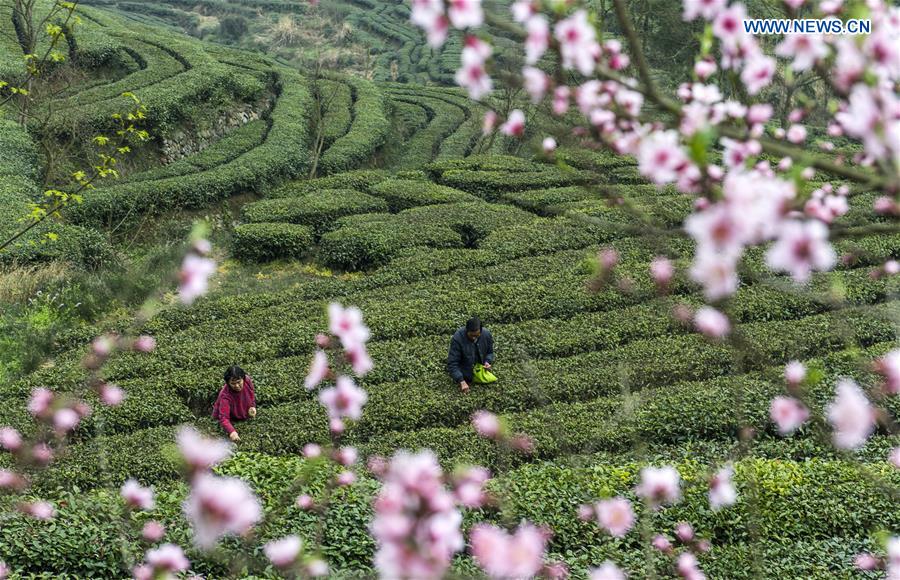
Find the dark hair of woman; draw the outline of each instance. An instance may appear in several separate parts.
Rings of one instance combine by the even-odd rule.
[[[231,380],[235,378],[243,379],[246,375],[245,371],[237,365],[233,365],[226,370],[224,374],[224,380],[227,384]]]

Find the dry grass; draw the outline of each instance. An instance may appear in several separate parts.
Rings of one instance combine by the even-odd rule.
[[[49,284],[63,280],[70,274],[70,267],[64,263],[55,262],[36,266],[26,266],[5,268],[0,271],[0,302],[7,303],[18,303],[23,302],[32,296],[39,290]]]

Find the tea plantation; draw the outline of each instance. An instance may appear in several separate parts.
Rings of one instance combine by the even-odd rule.
[[[764,282],[763,249],[751,254],[731,310],[746,352],[739,361],[729,347],[707,340],[671,315],[676,305],[700,306],[703,297],[685,275],[694,249],[686,237],[665,248],[678,271],[667,296],[659,295],[647,269],[661,246],[638,212],[660,227],[677,227],[692,210],[692,199],[642,182],[634,160],[562,146],[553,159],[533,154],[544,133],[535,130],[520,148],[509,138],[482,136],[484,107],[449,85],[459,61],[459,40],[432,51],[409,22],[407,4],[377,0],[322,1],[322,10],[356,25],[380,50],[373,80],[330,72],[318,78],[254,53],[192,39],[170,27],[197,6],[227,5],[234,13],[289,12],[303,16],[309,5],[291,0],[170,0],[153,3],[95,0],[79,10],[82,21],[66,39],[67,63],[82,73],[46,107],[48,121],[24,129],[11,119],[0,124],[0,212],[21,216],[48,176],[37,143],[74,140],[105,131],[129,90],[146,105],[152,142],[122,169],[122,179],[105,181],[52,225],[43,226],[2,257],[17,264],[62,260],[86,268],[121,250],[121,232],[191,212],[201,214],[230,200],[239,206],[228,231],[226,277],[242,276],[241,291],[215,291],[189,308],[170,305],[141,325],[159,346],[150,354],[124,353],[103,369],[107,378],[128,392],[123,405],[109,408],[86,395],[93,408],[51,470],[34,475],[35,494],[54,500],[59,516],[51,523],[14,515],[0,526],[0,558],[16,571],[49,577],[121,577],[115,514],[118,488],[129,476],[156,488],[157,507],[138,517],[164,521],[172,539],[190,543],[173,434],[184,422],[218,435],[210,412],[227,365],[240,364],[255,380],[260,415],[238,427],[242,440],[219,472],[244,477],[271,507],[303,467],[302,446],[330,441],[326,411],[303,385],[318,334],[327,328],[326,305],[333,300],[363,309],[376,368],[361,381],[369,396],[361,421],[349,424],[344,438],[365,456],[431,447],[447,468],[463,463],[484,465],[497,475],[493,488],[510,498],[507,517],[552,525],[551,555],[567,562],[578,577],[607,558],[641,570],[646,552],[635,534],[614,539],[576,516],[579,503],[632,491],[640,466],[666,461],[677,466],[685,483],[685,499],[653,516],[660,531],[689,520],[713,548],[699,562],[710,577],[850,578],[854,554],[875,544],[870,529],[900,530],[900,511],[871,475],[900,484],[900,474],[884,460],[899,438],[877,432],[852,462],[832,448],[815,424],[783,439],[769,421],[769,401],[784,390],[783,364],[797,358],[822,373],[811,394],[821,407],[831,399],[836,378],[849,375],[866,387],[878,381],[866,363],[896,347],[896,280],[869,276],[872,268],[900,255],[900,235],[864,234],[838,244],[838,254],[852,253],[856,259],[812,279],[813,294],[797,294],[790,285]],[[324,529],[325,554],[336,576],[370,575],[374,541],[366,529],[377,482],[363,474],[358,485],[339,490]],[[35,428],[25,407],[33,387],[83,392],[82,360],[96,327],[69,336],[49,363],[21,379],[0,385],[0,423],[27,433]],[[443,372],[451,334],[474,314],[494,333],[500,382],[463,394]],[[751,425],[757,435],[734,467],[738,490],[752,483],[757,494],[741,494],[735,507],[713,513],[708,506],[706,479],[719,460],[736,452],[741,425]],[[536,442],[533,454],[514,454],[475,434],[469,418],[478,409],[493,411]],[[294,532],[309,540],[316,533],[314,516],[293,506],[260,533],[259,543]],[[255,288],[254,269],[291,270],[299,261],[311,271],[282,289]],[[613,283],[592,287],[597,253],[608,247],[620,253]],[[871,223],[872,194],[862,193],[839,222],[851,230]],[[198,552],[189,554],[194,572],[220,578],[227,564]],[[19,62],[14,41],[0,45],[0,76],[14,76]],[[465,526],[502,517],[487,508],[466,513]],[[478,572],[469,556],[458,556],[453,568],[465,577]],[[60,235],[58,244],[29,244],[50,229]],[[317,129],[316,106],[319,94],[329,94]],[[550,116],[539,111],[537,126],[550,127]],[[190,150],[171,149],[202,134]],[[392,80],[390,61],[397,59],[400,74]],[[6,8],[0,28],[12,28]],[[321,490],[325,473],[307,491]]]

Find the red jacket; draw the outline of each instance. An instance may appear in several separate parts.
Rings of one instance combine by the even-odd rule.
[[[246,374],[241,391],[235,393],[226,383],[221,389],[213,407],[212,418],[217,420],[229,435],[236,430],[231,423],[231,419],[242,420],[249,418],[248,412],[251,407],[255,407],[255,391],[253,382],[250,376]]]

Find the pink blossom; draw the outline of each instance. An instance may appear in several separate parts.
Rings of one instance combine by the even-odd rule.
[[[45,418],[49,415],[51,406],[54,396],[52,392],[48,389],[43,387],[38,387],[33,390],[28,406],[28,411],[37,417],[41,418]]]
[[[335,419],[350,418],[356,420],[361,417],[362,409],[368,398],[366,391],[357,387],[349,377],[339,376],[336,381],[336,386],[320,391],[319,400],[326,408],[330,418]]]
[[[550,562],[545,564],[540,573],[541,577],[545,578],[548,580],[564,580],[569,578],[570,572],[568,566],[563,562]]]
[[[676,564],[676,568],[679,574],[680,575],[687,580],[705,580],[706,577],[700,569],[699,570],[697,559],[691,552],[683,552],[678,557]]]
[[[535,65],[540,59],[546,51],[549,45],[550,37],[550,32],[548,20],[544,15],[536,15],[529,18],[526,23],[526,30],[527,34],[525,44],[526,57],[525,62],[529,65]]]
[[[789,220],[782,223],[779,229],[778,239],[766,254],[766,263],[772,270],[789,272],[796,282],[806,282],[809,278],[812,271],[825,271],[833,268],[837,260],[836,252],[828,241],[828,231],[826,226],[818,221],[801,222],[793,220]]]
[[[382,487],[374,502],[375,516],[370,527],[378,546],[374,564],[382,577],[402,579],[434,578],[442,576],[449,566],[452,556],[465,546],[461,530],[462,515],[454,506],[454,499],[443,483],[441,469],[433,453],[427,450],[416,454],[398,451],[384,471]]]
[[[24,513],[38,520],[47,521],[51,519],[55,516],[56,512],[54,508],[50,503],[43,501],[33,502],[20,504],[19,509]]]
[[[426,31],[426,41],[429,47],[436,49],[443,45],[447,38],[449,29],[449,19],[442,13],[434,14],[433,19],[424,27]]]
[[[310,443],[303,446],[302,452],[304,456],[308,459],[313,459],[318,458],[321,454],[321,447],[316,444]]]
[[[571,91],[568,86],[558,86],[554,91],[552,108],[555,115],[560,116],[565,114],[568,110]]]
[[[547,535],[545,531],[527,523],[520,525],[512,535],[499,527],[483,523],[474,525],[470,534],[473,557],[490,578],[526,578],[534,576],[541,570],[546,548]]]
[[[687,158],[680,145],[678,133],[673,130],[653,132],[642,140],[637,155],[640,173],[655,183],[660,185],[673,182],[677,177],[679,169],[685,162]]]
[[[522,76],[526,92],[530,95],[532,104],[538,104],[544,97],[550,86],[550,80],[546,73],[536,67],[530,66],[525,66],[522,70]]]
[[[787,435],[793,432],[809,419],[809,411],[801,402],[796,399],[789,397],[778,396],[772,400],[769,413],[771,419],[776,425],[781,435]]]
[[[329,331],[340,339],[345,349],[364,343],[369,339],[370,335],[369,329],[363,323],[363,316],[361,311],[356,307],[351,307],[345,308],[338,303],[331,303],[328,308],[329,321]]]
[[[736,2],[723,11],[718,11],[713,22],[713,31],[714,35],[730,48],[734,48],[745,34],[743,28],[743,21],[747,19],[746,9],[742,3]]]
[[[635,516],[630,503],[627,499],[620,497],[598,501],[595,507],[599,525],[615,537],[624,537],[634,524]]]
[[[105,358],[109,356],[115,346],[115,343],[112,337],[107,335],[103,335],[94,339],[91,344],[92,351],[97,357]]]
[[[20,449],[23,441],[21,436],[17,430],[8,426],[0,428],[0,446],[9,451],[14,452]]]
[[[326,562],[321,559],[316,558],[307,562],[305,566],[306,572],[308,575],[315,578],[327,576],[329,573],[329,568]]]
[[[753,124],[764,124],[772,117],[773,109],[770,104],[764,103],[766,104],[755,104],[749,107],[747,118],[748,123]]]
[[[878,560],[871,553],[861,553],[854,557],[854,564],[857,569],[867,571],[876,570],[879,566]]]
[[[524,134],[525,128],[525,114],[519,109],[514,109],[509,115],[507,121],[499,128],[502,134],[512,137],[520,137]]]
[[[511,448],[525,454],[530,454],[534,452],[535,446],[534,440],[529,436],[520,434],[512,437],[509,441],[509,444]]]
[[[327,356],[322,350],[316,350],[307,376],[304,381],[304,385],[307,390],[311,390],[321,382],[326,377],[329,370],[329,364]]]
[[[790,126],[787,132],[786,136],[788,141],[795,144],[799,144],[805,141],[807,136],[807,130],[803,125],[795,124]]]
[[[228,534],[244,535],[260,520],[262,513],[261,504],[245,481],[236,478],[222,477],[203,472],[194,479],[190,494],[183,504],[183,510],[193,527],[195,544],[204,549],[211,549],[221,536]]]
[[[681,496],[680,485],[680,476],[677,470],[670,466],[665,466],[660,468],[648,467],[643,468],[640,473],[641,481],[635,489],[637,495],[650,501],[655,504],[672,503],[679,501]]]
[[[588,20],[586,11],[581,9],[565,19],[556,23],[554,33],[556,38],[559,42],[563,68],[567,70],[574,68],[586,76],[592,73],[596,65],[596,57],[599,56],[600,48],[596,40],[596,32]]]
[[[694,531],[692,527],[688,522],[682,522],[677,524],[675,530],[675,534],[679,541],[686,543],[693,541],[694,537]]]
[[[610,39],[605,42],[602,49],[606,57],[608,66],[613,70],[623,70],[629,66],[630,62],[629,56],[621,52],[621,43],[616,39]]]
[[[697,310],[694,319],[695,326],[701,333],[711,338],[722,338],[730,333],[731,327],[729,320],[723,313],[709,306],[704,306]]]
[[[658,286],[665,287],[670,283],[674,275],[674,265],[670,260],[664,257],[657,257],[650,263],[650,272],[654,281]]]
[[[347,466],[353,465],[358,459],[358,451],[353,447],[343,447],[336,451],[334,455],[334,458],[336,462],[342,465]]]
[[[155,520],[146,522],[142,529],[142,537],[149,542],[157,542],[165,535],[165,528],[163,524]]]
[[[0,468],[0,489],[3,489],[13,491],[20,491],[28,484],[23,477],[12,471]]]
[[[296,498],[296,504],[300,509],[307,510],[311,509],[314,505],[314,500],[310,495],[306,494],[302,494]]]
[[[632,91],[624,89],[619,89],[615,94],[615,101],[624,111],[624,112],[633,117],[637,117],[638,116],[643,105],[643,95],[636,91]]]
[[[612,561],[606,560],[600,567],[591,569],[589,577],[590,580],[625,580],[626,576],[619,567],[615,565]]]
[[[155,507],[154,494],[151,488],[143,487],[134,479],[128,479],[121,487],[120,493],[130,507],[145,510],[151,510]]]
[[[694,72],[700,81],[705,81],[711,77],[717,70],[717,66],[713,60],[705,59],[696,61],[694,68]]]
[[[348,347],[345,351],[345,355],[353,370],[356,375],[361,377],[365,375],[374,368],[374,363],[367,351],[364,343],[358,343]]]
[[[268,542],[262,547],[266,556],[276,567],[285,568],[289,566],[295,562],[299,554],[303,544],[301,539],[295,535],[290,535],[280,539]]]
[[[147,551],[145,558],[146,562],[157,572],[167,572],[171,573],[185,571],[189,568],[190,563],[179,546],[172,544],[164,544],[155,549]]]
[[[728,296],[736,292],[739,284],[737,273],[737,262],[740,254],[735,250],[731,249],[720,252],[709,250],[706,245],[701,245],[695,255],[694,260],[689,272],[691,279],[703,286],[705,297],[709,300],[717,300]],[[692,221],[693,215],[688,221]]]
[[[31,452],[33,460],[40,464],[45,465],[51,461],[54,455],[50,447],[45,443],[40,443],[33,446]]]
[[[877,372],[885,378],[884,391],[889,394],[894,395],[900,394],[900,349],[895,349],[875,361],[874,367]]]
[[[475,28],[482,25],[484,18],[481,4],[481,0],[448,0],[449,7],[448,14],[450,20],[453,26],[458,29],[471,28]]]
[[[353,484],[356,480],[356,476],[354,472],[350,471],[343,471],[337,476],[336,481],[339,486],[348,486]]]
[[[56,433],[62,435],[74,429],[80,421],[80,416],[74,409],[66,408],[61,408],[54,413],[53,418],[53,423]]]
[[[527,21],[529,17],[530,17],[536,13],[536,8],[531,0],[518,0],[509,7],[513,16],[513,20],[518,23],[523,23]]]
[[[489,45],[478,39],[467,40],[467,44],[463,49],[461,56],[463,66],[456,72],[455,80],[458,85],[467,89],[471,99],[478,100],[490,93],[493,87],[493,82],[486,70],[485,63],[487,56],[483,55],[487,46],[487,55],[491,54]]]
[[[133,350],[144,353],[150,353],[155,349],[156,345],[156,341],[154,337],[147,335],[141,335],[134,341],[133,346]]]
[[[822,61],[829,53],[829,49],[822,36],[818,34],[788,34],[775,50],[776,54],[784,58],[792,59],[791,64],[792,68],[797,71],[802,71],[810,69],[818,62]]]
[[[426,30],[427,41],[428,45],[433,48],[439,48],[446,40],[450,22],[444,12],[444,5],[443,0],[413,0],[410,20],[414,24]]]
[[[750,95],[755,95],[772,82],[776,68],[776,61],[770,57],[762,55],[756,55],[747,62],[741,74],[741,79]]]
[[[179,291],[179,297],[182,303],[190,305],[199,297],[205,294],[208,289],[208,281],[210,277],[216,270],[216,263],[211,259],[202,257],[190,252],[184,259],[179,275],[180,282]]]
[[[557,149],[557,144],[556,140],[552,137],[546,137],[542,143],[542,148],[545,154],[551,154]]]
[[[456,500],[460,505],[471,508],[479,508],[484,502],[485,498],[484,485],[490,479],[490,474],[487,469],[480,467],[470,467],[455,474],[453,481]]]
[[[875,428],[875,410],[863,392],[855,382],[849,379],[840,379],[836,386],[836,398],[826,407],[826,415],[834,430],[833,440],[835,445],[842,449],[855,449],[863,445]]]
[[[900,469],[900,447],[896,447],[891,450],[888,457],[888,461],[896,468]]]
[[[700,16],[706,20],[713,20],[721,11],[725,9],[727,0],[684,0],[684,6],[683,19],[690,22]]]
[[[786,364],[784,372],[785,379],[788,384],[792,386],[798,385],[806,378],[806,367],[801,362],[794,360]]]
[[[484,115],[483,119],[482,132],[483,135],[489,135],[493,131],[497,121],[497,114],[492,110],[488,110]]]
[[[846,110],[835,114],[835,119],[848,135],[862,139],[867,152],[878,159],[883,156],[885,152],[884,144],[879,136],[877,130],[882,121],[882,115],[878,101],[880,96],[871,88],[856,83],[851,92]]]
[[[201,470],[210,468],[226,458],[231,454],[231,446],[223,440],[215,438],[207,438],[201,435],[195,428],[188,426],[182,426],[177,435],[177,443],[182,456],[190,467],[195,470]]]
[[[888,537],[886,550],[887,554],[887,562],[888,580],[895,580],[900,574],[900,536],[893,536],[889,538]]]
[[[155,573],[152,568],[152,567],[146,564],[140,564],[132,568],[132,576],[134,580],[155,580],[154,577]],[[165,580],[170,580],[170,578],[166,578]]]
[[[0,562],[0,580],[4,579],[8,576],[9,570],[5,562],[1,561]]]
[[[604,248],[599,252],[598,257],[600,265],[604,271],[611,270],[618,264],[620,257],[618,252],[613,248]]]
[[[663,535],[656,535],[652,542],[652,546],[657,550],[661,552],[669,552],[673,547],[671,541]]]
[[[737,499],[737,493],[732,480],[734,472],[732,466],[728,465],[719,470],[710,478],[709,487],[709,499],[710,505],[713,510],[717,510],[735,504]]]
[[[125,398],[125,394],[124,390],[114,384],[107,383],[102,386],[100,390],[100,398],[103,403],[109,406],[117,406],[121,404]]]

